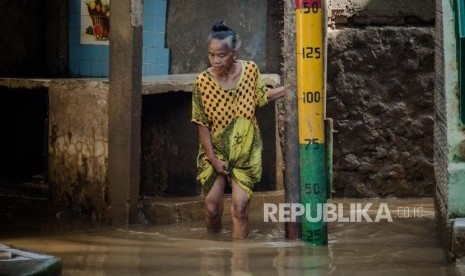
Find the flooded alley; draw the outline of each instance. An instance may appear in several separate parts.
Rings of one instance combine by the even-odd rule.
[[[202,220],[189,223],[154,226],[150,225],[142,225],[132,226],[126,229],[86,225],[62,225],[54,219],[50,223],[36,221],[38,228],[20,233],[0,234],[0,243],[56,256],[62,259],[62,275],[410,275],[465,275],[465,270],[448,263],[438,235],[432,199],[386,200],[374,200],[346,199],[331,201],[335,203],[371,203],[375,206],[381,203],[387,203],[391,212],[393,222],[381,221],[377,223],[357,222],[336,222],[328,223],[329,243],[328,247],[311,247],[299,241],[289,241],[284,238],[284,223],[263,223],[263,214],[257,211],[251,214],[250,237],[244,241],[231,241],[231,226],[228,215],[223,217],[224,227],[220,234],[208,234]],[[416,209],[422,212],[412,213]],[[20,229],[22,225],[14,224]],[[371,208],[376,212],[377,208]],[[408,209],[410,213],[404,213]]]

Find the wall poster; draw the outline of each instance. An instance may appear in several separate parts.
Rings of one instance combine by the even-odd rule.
[[[81,38],[80,40],[81,44],[109,45],[110,31],[110,0],[81,0]]]

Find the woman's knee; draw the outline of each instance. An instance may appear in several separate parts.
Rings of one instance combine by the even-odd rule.
[[[215,218],[221,216],[223,211],[223,206],[220,204],[214,201],[207,201],[209,200],[205,201],[205,211],[207,216],[211,218]]]
[[[242,201],[238,202],[233,202],[231,206],[231,212],[234,218],[241,220],[246,220],[248,217],[248,202],[246,201]]]

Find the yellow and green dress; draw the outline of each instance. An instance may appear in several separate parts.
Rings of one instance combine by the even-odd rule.
[[[205,126],[210,130],[215,153],[218,158],[227,162],[229,173],[228,180],[236,182],[247,194],[249,198],[253,195],[253,186],[261,179],[262,169],[261,155],[263,146],[255,115],[255,108],[266,104],[268,100],[269,89],[262,82],[258,67],[253,61],[240,61],[242,65],[242,71],[240,79],[236,86],[230,89],[225,89],[218,83],[213,75],[207,70],[198,75],[193,89],[192,106],[192,122]],[[208,160],[203,146],[200,140],[199,152],[197,160],[198,173],[197,178],[202,187],[202,192],[206,195],[212,187],[217,176],[217,172]]]

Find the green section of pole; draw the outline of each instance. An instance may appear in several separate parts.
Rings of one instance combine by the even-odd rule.
[[[333,189],[333,134],[334,130],[333,123],[333,119],[331,118],[326,118],[325,121],[325,141],[326,149],[325,147],[326,153],[325,152],[326,158],[326,176],[327,182],[326,180],[327,190],[327,199],[331,199],[334,192]]]
[[[302,231],[302,240],[309,245],[316,246],[327,245],[328,241],[327,234],[327,226],[324,220],[324,215],[323,211],[325,208],[324,203],[326,203],[327,193],[326,168],[326,156],[325,144],[313,143],[315,144],[299,145],[301,176],[301,201],[305,207],[305,211],[304,215],[301,219]]]

